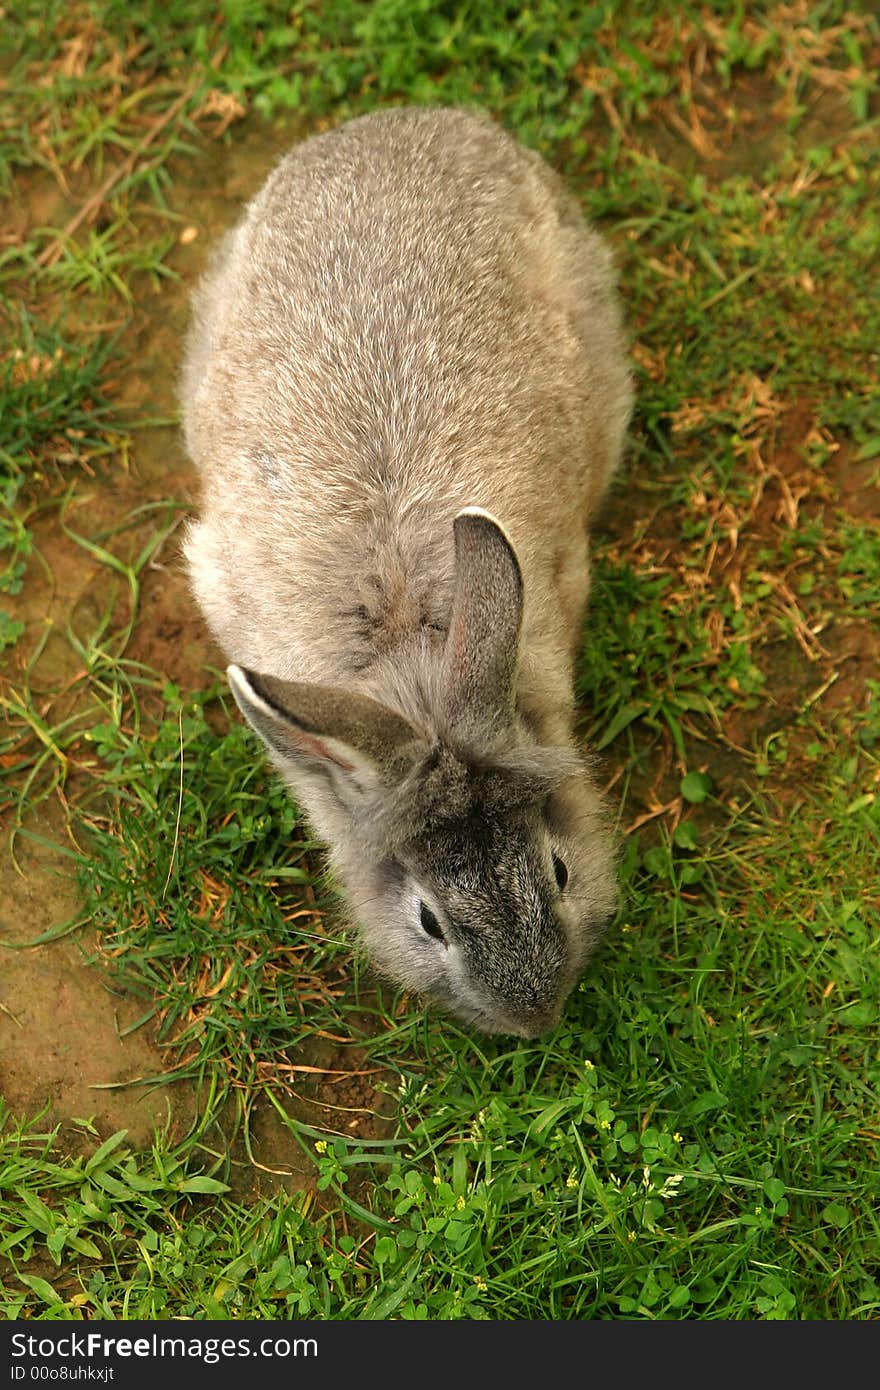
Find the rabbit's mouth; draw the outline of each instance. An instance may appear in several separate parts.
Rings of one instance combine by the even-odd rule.
[[[558,1025],[561,1011],[555,1010],[533,1019],[500,1020],[496,1017],[483,1016],[477,1024],[484,1033],[496,1035],[512,1035],[528,1040],[534,1040],[549,1032]]]
[[[548,1008],[527,1011],[494,1005],[462,1004],[460,1000],[453,1005],[448,999],[446,1005],[458,1020],[487,1035],[514,1036],[529,1040],[537,1039],[559,1025],[562,1009],[561,1003]]]

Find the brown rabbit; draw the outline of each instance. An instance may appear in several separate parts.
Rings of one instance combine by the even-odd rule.
[[[231,691],[328,849],[372,960],[393,982],[435,1000],[481,1030],[535,1036],[554,1024],[615,903],[613,850],[594,784],[572,738],[574,656],[589,585],[588,524],[620,457],[633,397],[610,256],[550,167],[483,116],[459,109],[403,108],[378,112],[303,142],[282,160],[225,241],[198,290],[182,381],[186,440],[204,484],[200,518],[189,530],[186,548],[195,594],[228,659]]]

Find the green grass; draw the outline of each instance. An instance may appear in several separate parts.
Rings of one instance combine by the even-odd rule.
[[[321,995],[340,972],[333,964],[345,951],[341,941],[327,936],[319,909],[285,929],[283,915],[299,907],[303,888],[320,881],[320,865],[296,819],[296,808],[269,776],[247,733],[237,722],[222,736],[207,722],[204,698],[183,702],[173,687],[165,691],[169,712],[147,747],[109,723],[92,726],[87,735],[107,769],[119,799],[109,816],[105,809],[79,867],[81,887],[108,954],[119,961],[119,978],[146,993],[162,1014],[161,1038],[173,1039],[174,1056],[190,1055],[189,1070],[197,1077],[219,1062],[230,1080],[251,1085],[258,1079],[257,1066],[319,1027]]]
[[[0,1124],[0,1311],[7,1317],[875,1319],[880,1313],[878,759],[880,697],[873,634],[880,602],[878,217],[877,20],[861,7],[819,0],[801,5],[500,5],[177,3],[8,5],[0,173],[18,228],[0,248],[0,303],[13,345],[0,359],[1,562],[4,738],[0,748],[9,830],[26,839],[37,804],[61,796],[74,840],[62,846],[80,892],[81,947],[157,1028],[164,1065],[198,1099],[190,1132],[140,1151],[82,1118],[59,1127],[4,1111]],[[602,521],[578,683],[582,726],[619,810],[622,904],[618,920],[553,1035],[535,1044],[477,1037],[377,987],[351,950],[321,858],[209,670],[195,689],[180,689],[136,654],[150,620],[141,595],[184,504],[147,486],[122,524],[92,520],[87,500],[127,479],[149,433],[123,404],[149,318],[183,294],[172,265],[190,178],[285,117],[301,132],[398,100],[481,103],[554,162],[614,243],[633,336],[639,399],[626,475]],[[62,541],[105,576],[100,604],[52,634],[16,614]],[[344,1104],[319,1128],[307,1078],[331,1038],[385,1119],[355,1139]],[[246,1175],[269,1116],[280,1148],[313,1164],[314,1192],[248,1188]],[[57,638],[70,650],[70,675],[47,686],[43,651]],[[77,211],[105,183],[107,192],[75,226]]]
[[[14,335],[15,348],[0,361],[0,501],[3,507],[0,524],[0,594],[18,594],[31,548],[26,508],[15,509],[25,483],[42,485],[85,456],[100,457],[109,451],[101,426],[111,408],[103,397],[102,377],[113,347],[101,338],[90,343],[68,341],[55,325],[42,324],[20,309],[17,317],[10,314],[7,326]],[[21,636],[21,629],[3,608],[0,612],[0,650]]]

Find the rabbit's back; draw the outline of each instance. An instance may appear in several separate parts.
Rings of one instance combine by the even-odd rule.
[[[200,288],[184,369],[183,398],[187,443],[203,479],[203,507],[187,545],[194,586],[215,634],[234,661],[284,677],[336,680],[412,632],[444,631],[452,587],[452,519],[463,506],[479,504],[501,519],[520,555],[533,626],[570,573],[574,616],[586,592],[586,521],[619,457],[631,394],[609,256],[549,167],[485,119],[459,110],[387,110],[303,143],[281,162],[222,247]]]

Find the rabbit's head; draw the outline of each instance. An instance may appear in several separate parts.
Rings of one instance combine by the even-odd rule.
[[[613,853],[589,772],[573,749],[538,744],[517,711],[515,696],[524,589],[515,551],[500,526],[486,513],[471,507],[455,518],[455,582],[449,630],[440,655],[423,663],[421,717],[411,718],[361,693],[309,683],[289,682],[229,666],[233,695],[326,842],[359,924],[364,945],[375,965],[396,984],[428,997],[482,1031],[534,1037],[553,1026],[615,903]]]

